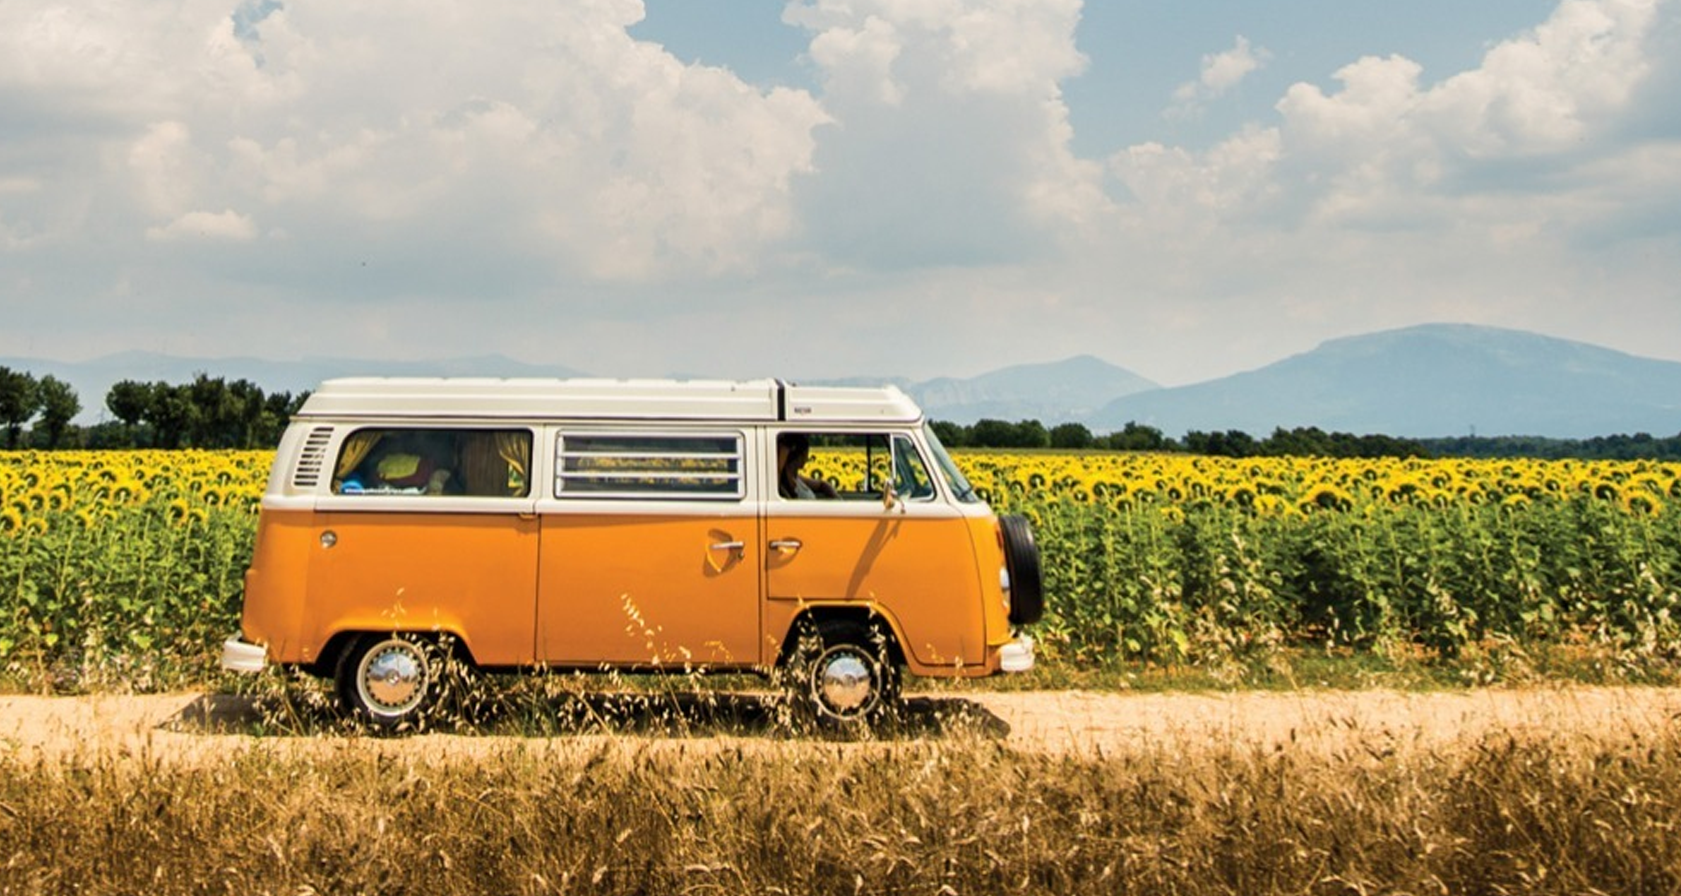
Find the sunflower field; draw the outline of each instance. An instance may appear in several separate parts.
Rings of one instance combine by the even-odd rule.
[[[1221,661],[1307,643],[1356,649],[1421,648],[1430,655],[1452,658],[1471,645],[1587,644],[1636,663],[1673,659],[1681,641],[1681,466],[1640,462],[1412,460],[1231,459],[1170,455],[975,455],[963,459],[976,484],[1000,512],[1021,512],[1033,520],[1041,540],[1051,612],[1045,639],[1077,662],[1119,656],[1168,663]]]
[[[1228,459],[1171,454],[1005,452],[959,451],[958,464],[996,511],[1030,517],[1041,548],[1049,611],[1037,630],[1045,662],[1085,667],[1125,661],[1172,665],[1263,661],[1282,649],[1323,648],[1347,652],[1407,650],[1446,659],[1485,645],[1582,645],[1638,667],[1681,657],[1681,465],[1638,461]],[[257,511],[272,451],[0,452],[0,676],[73,687],[163,687],[215,676],[220,641],[237,629],[243,574],[253,544]],[[851,471],[815,467],[807,471],[839,480]]]
[[[150,688],[206,679],[215,670],[221,641],[237,627],[244,573],[254,541],[258,507],[273,451],[57,451],[0,453],[0,674],[70,688],[111,686]]]

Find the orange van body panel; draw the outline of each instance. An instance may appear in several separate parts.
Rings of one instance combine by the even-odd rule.
[[[907,662],[917,674],[950,674],[953,668],[986,666],[989,650],[970,524],[962,517],[931,519],[885,513],[873,521],[852,517],[782,514],[767,519],[767,542],[798,540],[799,547],[780,550],[767,547],[767,632],[786,631],[787,622],[798,614],[782,608],[787,606],[838,605],[870,606],[886,614],[896,629]]]
[[[855,519],[781,516],[771,520],[763,537],[753,517],[629,516],[547,513],[538,521],[516,514],[264,510],[246,586],[243,636],[267,647],[270,661],[285,664],[314,663],[334,634],[344,631],[441,631],[460,635],[477,663],[487,666],[569,665],[770,667],[801,612],[822,606],[867,608],[888,622],[913,674],[932,677],[985,676],[998,671],[997,647],[1012,639],[997,575],[1004,562],[994,518],[912,520],[886,516],[872,524]],[[802,548],[792,553],[761,548],[768,541],[795,531],[801,532]],[[330,549],[320,543],[327,530],[338,539]],[[761,601],[760,568],[771,599]],[[713,547],[741,541],[739,550]]]
[[[558,665],[616,665],[670,668],[691,665],[750,668],[760,662],[759,522],[756,516],[648,515],[549,512],[542,515],[541,577],[538,594],[537,650],[540,661]]]
[[[397,512],[319,512],[314,541],[308,548],[308,586],[299,632],[300,660],[313,661],[330,638],[339,631],[447,632],[459,635],[477,663],[486,666],[530,665],[533,660],[533,635],[538,533],[536,520],[516,514]],[[328,548],[319,541],[321,531],[333,531],[337,543]]]
[[[989,515],[982,518],[969,518],[971,538],[975,550],[978,578],[982,594],[980,604],[983,613],[986,642],[990,647],[998,647],[1013,640],[1000,575],[1006,564],[1002,541],[1002,533],[996,516]]]
[[[322,528],[314,510],[281,511],[264,509],[260,515],[252,561],[246,573],[241,634],[249,643],[266,645],[270,661],[291,664],[314,661],[320,642],[304,643],[300,630],[308,599],[309,559],[312,546],[317,546]]]

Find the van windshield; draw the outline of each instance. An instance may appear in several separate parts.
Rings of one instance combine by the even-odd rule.
[[[936,434],[932,426],[924,425],[925,440],[931,451],[937,467],[957,500],[963,503],[980,503],[981,499],[954,462]]]

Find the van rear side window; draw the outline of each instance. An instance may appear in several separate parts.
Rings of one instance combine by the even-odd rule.
[[[557,498],[589,498],[610,497],[643,498],[739,499],[745,495],[743,475],[743,436],[734,434],[566,433],[558,439],[555,492]]]
[[[351,433],[342,443],[334,466],[333,489],[335,494],[497,497],[526,497],[529,493],[529,474],[533,436],[525,429],[365,428]]]

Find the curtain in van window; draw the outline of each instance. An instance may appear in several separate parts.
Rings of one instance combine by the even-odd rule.
[[[353,434],[345,440],[335,469],[335,484],[346,477],[359,466],[381,439],[384,434],[376,431],[362,431]]]
[[[522,483],[527,481],[530,462],[531,440],[528,434],[521,432],[502,432],[495,435],[499,455],[506,462]]]
[[[522,497],[528,493],[527,473],[530,455],[530,435],[522,431],[478,431],[463,436],[460,442],[459,462],[465,493],[472,496],[491,497]]]

